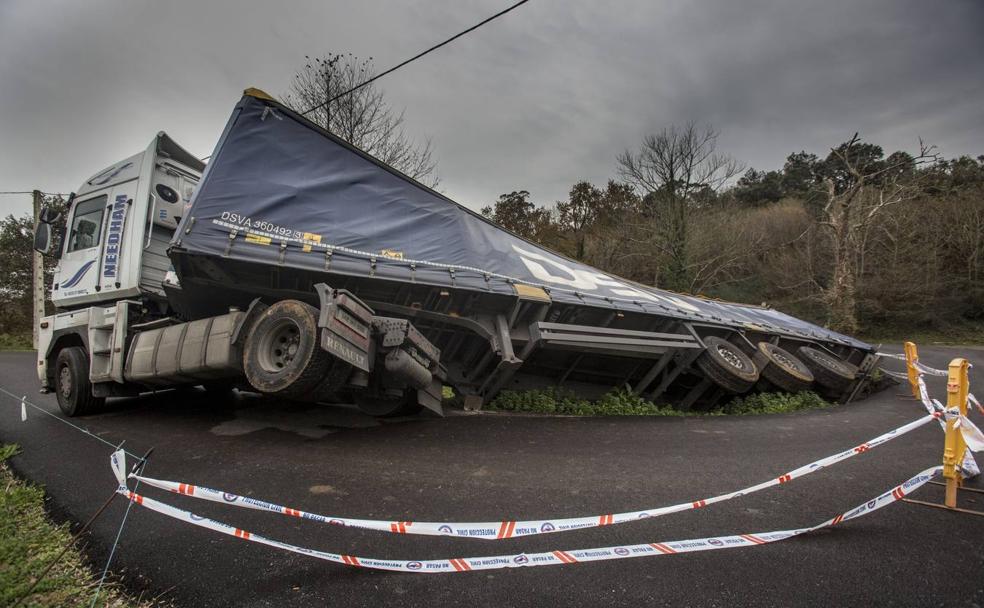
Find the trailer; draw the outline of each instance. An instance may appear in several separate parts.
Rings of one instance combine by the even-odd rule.
[[[222,391],[234,386],[292,400],[355,402],[364,412],[379,416],[407,415],[425,408],[442,414],[442,387],[451,385],[468,409],[479,409],[503,389],[564,387],[590,398],[617,387],[685,408],[769,385],[789,392],[813,388],[838,399],[857,392],[878,358],[871,345],[768,308],[678,294],[624,280],[548,250],[506,230],[329,133],[256,89],[248,89],[233,111],[207,166],[160,132],[145,150],[91,177],[71,197],[61,240],[53,232],[62,219],[49,210],[42,212],[34,244],[42,253],[60,256],[50,296],[58,312],[41,320],[37,370],[43,391],[54,391],[67,416],[95,411],[104,398],[188,384]]]

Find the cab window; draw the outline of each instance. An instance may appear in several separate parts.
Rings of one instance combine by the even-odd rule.
[[[68,239],[66,253],[96,247],[99,243],[100,233],[103,222],[103,218],[108,198],[107,194],[80,202],[76,206]]]

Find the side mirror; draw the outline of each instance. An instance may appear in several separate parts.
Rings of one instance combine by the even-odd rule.
[[[43,207],[40,213],[39,218],[40,222],[44,224],[53,224],[59,221],[61,217],[60,212],[55,211],[48,207]]]
[[[52,232],[50,223],[40,222],[39,223],[36,228],[34,238],[34,250],[44,255],[46,255],[50,253],[52,245]]]

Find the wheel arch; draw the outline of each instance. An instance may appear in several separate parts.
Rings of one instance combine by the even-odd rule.
[[[47,383],[49,387],[54,386],[55,362],[60,351],[66,348],[74,346],[82,347],[88,355],[89,352],[87,332],[82,328],[73,328],[56,329],[45,354],[46,372]]]

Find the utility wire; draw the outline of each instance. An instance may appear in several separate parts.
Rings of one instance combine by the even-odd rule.
[[[28,195],[33,194],[33,191],[0,191],[0,195]],[[38,191],[42,194],[52,196],[66,196],[66,193],[54,193],[50,192]]]
[[[448,44],[453,41],[506,14],[529,1],[530,0],[520,0],[520,1],[474,25],[410,58],[395,66],[371,78],[352,88],[306,110],[300,113],[305,115],[330,103],[344,96],[354,92],[420,58]]]

